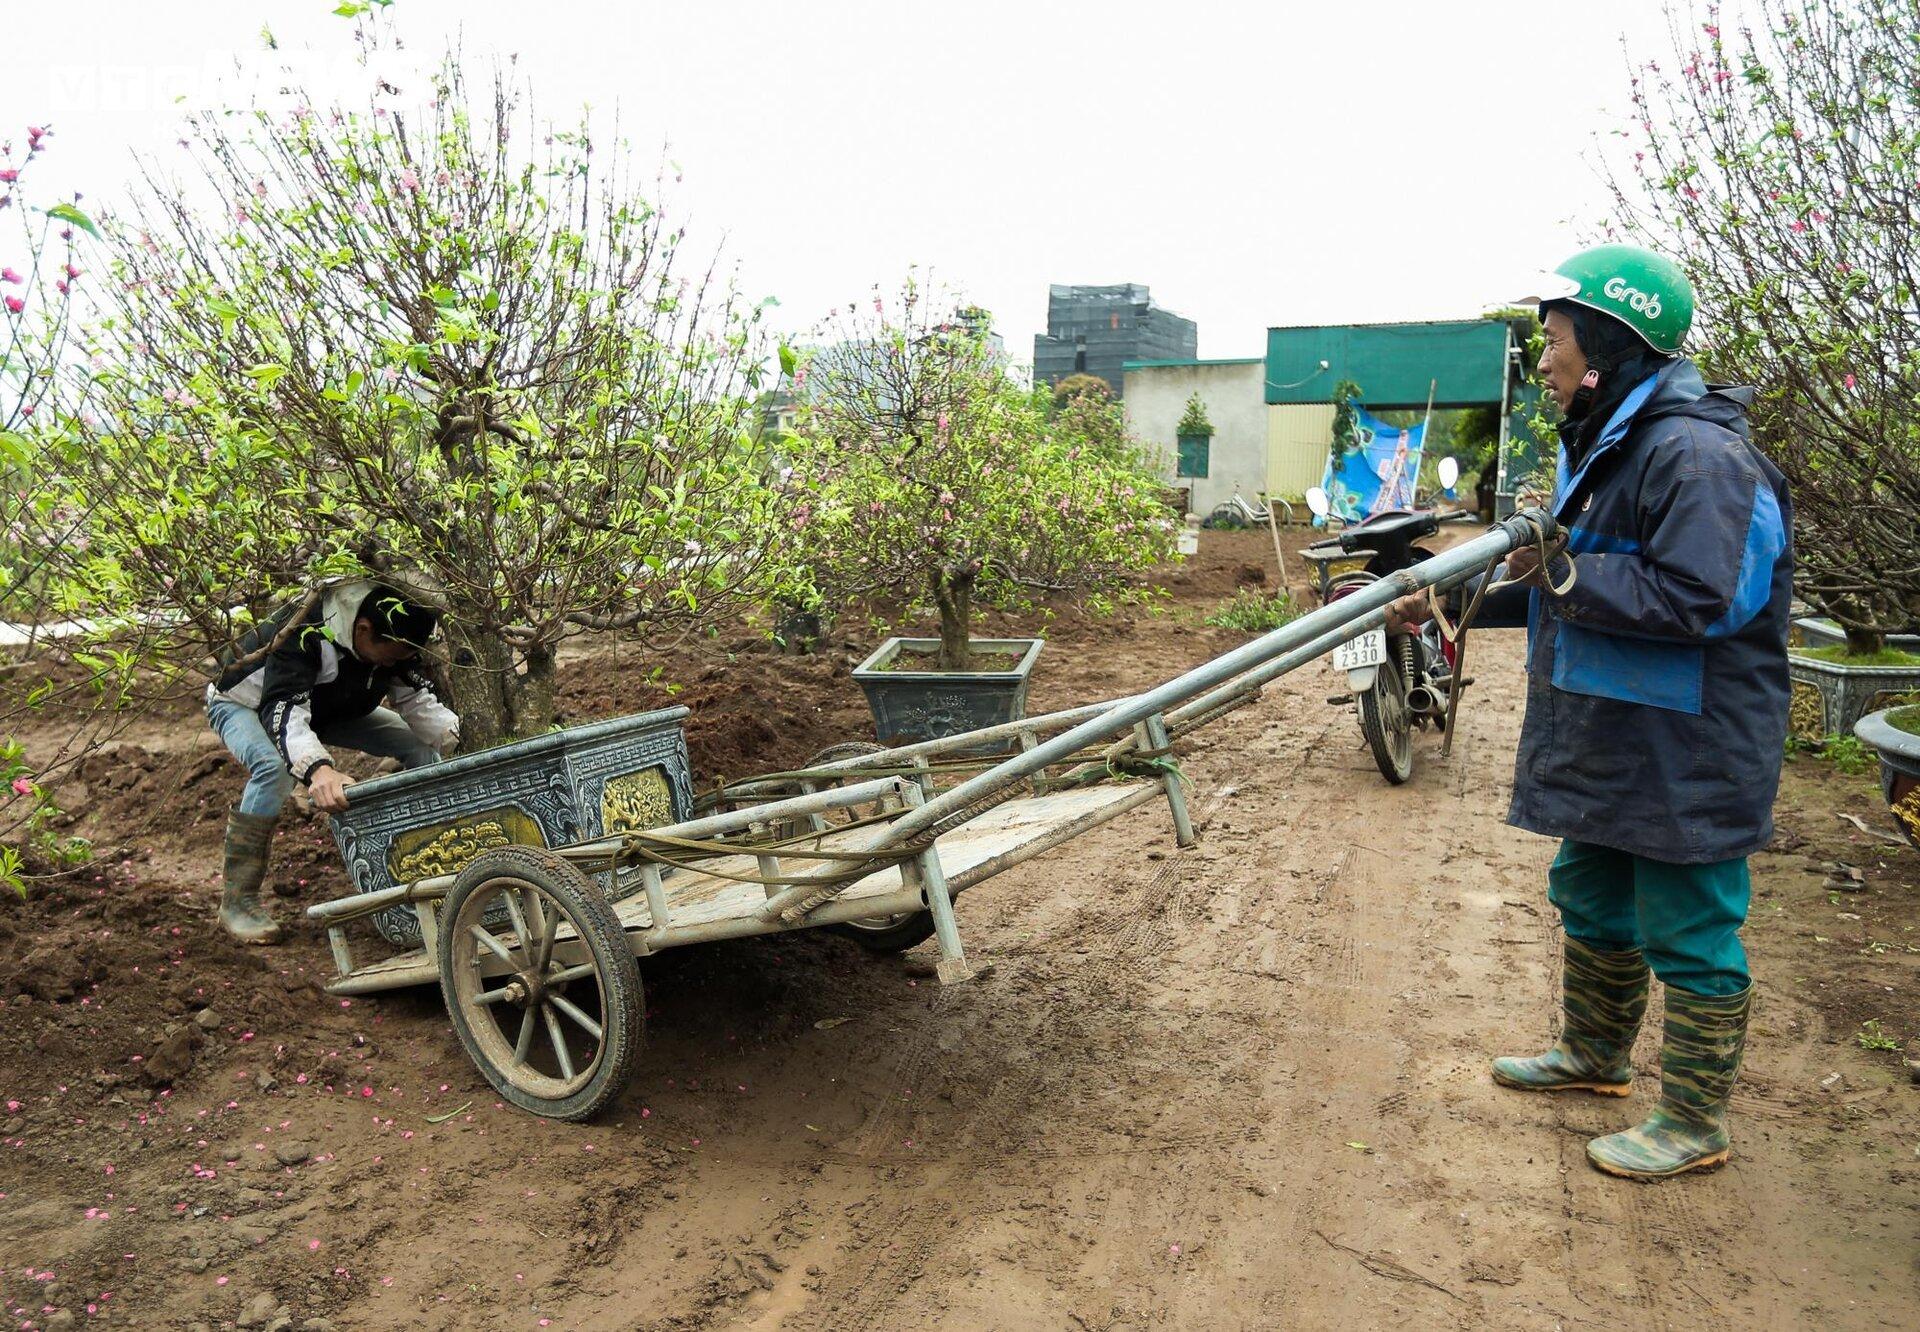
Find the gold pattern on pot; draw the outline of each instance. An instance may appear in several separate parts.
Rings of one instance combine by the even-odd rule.
[[[601,800],[602,830],[607,834],[661,827],[675,821],[669,784],[663,770],[655,766],[611,778],[605,784]]]
[[[505,807],[410,831],[397,836],[388,856],[390,874],[396,884],[410,883],[424,877],[456,873],[481,854],[508,845],[547,846],[547,841],[536,822],[518,809]]]
[[[1826,735],[1825,712],[1823,698],[1817,687],[1804,681],[1794,681],[1792,685],[1789,718],[1789,733],[1800,740],[1817,741]]]
[[[1910,782],[1906,791],[1891,803],[1891,811],[1909,839],[1916,847],[1920,847],[1920,782]],[[1900,794],[1896,784],[1896,795]]]

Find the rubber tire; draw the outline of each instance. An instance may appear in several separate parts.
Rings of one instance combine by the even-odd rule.
[[[1395,655],[1389,650],[1388,659],[1377,668],[1373,685],[1358,697],[1361,727],[1379,771],[1389,784],[1400,785],[1410,779],[1413,767],[1411,718],[1405,700],[1405,687]],[[1389,711],[1397,711],[1401,726],[1396,738],[1387,719]],[[1398,708],[1393,710],[1384,702],[1383,693],[1389,689],[1397,696]]]
[[[484,853],[460,872],[439,917],[449,927],[468,897],[490,881],[505,877],[532,883],[564,905],[593,956],[603,999],[601,1065],[587,1085],[564,1099],[547,1099],[528,1095],[496,1068],[476,1039],[452,986],[454,930],[443,927],[437,942],[436,957],[443,998],[456,1033],[471,1061],[502,1098],[537,1116],[572,1122],[591,1117],[620,1095],[628,1083],[644,1040],[644,997],[638,966],[617,916],[600,888],[573,864],[541,848],[514,846]]]
[[[851,940],[870,953],[877,955],[891,955],[911,948],[931,937],[936,932],[931,909],[923,909],[906,916],[890,926],[870,928],[850,923],[838,924],[826,927],[829,932]]]
[[[931,937],[935,929],[931,909],[924,909],[883,928],[869,928],[851,922],[824,927],[828,932],[854,942],[867,951],[876,955],[891,955],[911,948]],[[887,752],[887,747],[874,742],[850,741],[829,746],[810,757],[803,766],[809,768],[834,760]]]

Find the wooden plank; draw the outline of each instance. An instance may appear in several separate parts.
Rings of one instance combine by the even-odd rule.
[[[940,837],[938,844],[941,866],[950,880],[981,864],[1002,857],[1028,843],[1042,839],[1062,825],[1074,825],[1130,798],[1139,788],[1138,783],[1108,783],[1009,801]],[[674,925],[699,924],[754,914],[766,901],[764,889],[756,883],[736,883],[705,874],[674,871],[664,883]],[[897,892],[902,882],[898,866],[887,866],[857,881],[838,896],[842,901]],[[644,901],[633,899],[616,908],[623,925],[632,930],[651,923]],[[753,857],[744,855],[715,862],[715,868],[750,874],[758,869]],[[857,840],[869,830],[823,837],[821,847],[835,849]],[[806,862],[790,856],[789,867],[801,873]]]
[[[1053,844],[1062,832],[1071,835],[1097,825],[1124,808],[1142,803],[1142,782],[1111,782],[1009,801],[940,837],[937,846],[941,866],[950,881],[975,882],[982,876],[968,873],[996,862],[1001,866],[1018,862],[1020,849],[1034,843]],[[750,917],[766,902],[765,890],[760,884],[735,882],[702,873],[668,869],[662,887],[675,928]],[[433,958],[426,950],[417,950],[361,968],[327,985],[330,993],[352,995],[438,982]],[[864,877],[840,894],[840,901],[882,896],[901,890],[900,867],[891,865]],[[628,932],[647,929],[653,918],[643,895],[616,904],[616,914]],[[752,874],[759,868],[755,855],[739,855],[716,862],[714,867]],[[832,850],[869,833],[869,828],[825,836],[821,845]],[[559,946],[575,939],[574,932],[563,924],[556,935]],[[798,873],[806,862],[790,856],[787,864]],[[1144,786],[1149,796],[1158,794],[1156,783]]]

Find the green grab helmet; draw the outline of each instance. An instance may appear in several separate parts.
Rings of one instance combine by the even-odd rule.
[[[1664,356],[1677,356],[1696,312],[1692,285],[1676,263],[1652,251],[1627,244],[1607,244],[1580,251],[1542,278],[1541,301],[1569,301],[1617,319],[1629,327],[1656,352]]]

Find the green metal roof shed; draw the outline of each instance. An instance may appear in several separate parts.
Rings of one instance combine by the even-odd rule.
[[[1338,382],[1349,379],[1360,387],[1360,399],[1370,410],[1426,407],[1431,384],[1436,408],[1504,404],[1510,330],[1502,320],[1478,320],[1269,328],[1264,395],[1268,404],[1328,403]]]

